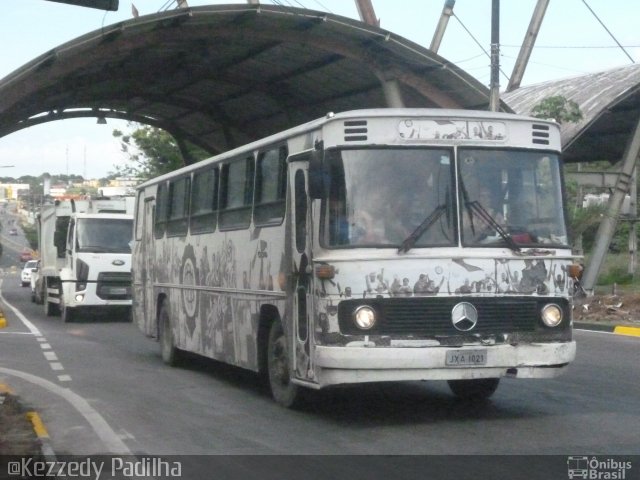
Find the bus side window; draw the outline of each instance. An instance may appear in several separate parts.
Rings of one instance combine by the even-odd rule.
[[[156,204],[154,228],[154,233],[156,238],[162,238],[166,230],[166,226],[168,213],[168,191],[165,183],[160,183],[157,188],[156,199]]]
[[[170,182],[169,187],[169,207],[167,225],[166,231],[168,236],[173,236],[186,235],[188,224],[187,224],[189,201],[190,177],[184,177]]]
[[[145,191],[140,191],[137,196],[135,223],[135,241],[141,241],[142,237],[144,217]]]
[[[256,188],[254,204],[254,222],[256,226],[263,226],[280,225],[284,219],[286,194],[286,163],[287,151],[286,146],[259,153],[258,158],[256,176]]]
[[[248,228],[251,221],[251,214],[253,198],[254,163],[253,157],[246,157],[246,158],[232,162],[223,166],[221,173],[221,187],[219,221],[219,228],[224,231],[231,230]]]
[[[305,186],[305,178],[303,170],[298,170],[295,174],[295,234],[296,248],[299,253],[304,253],[306,247],[307,225],[307,194]]]
[[[194,173],[191,196],[191,205],[190,228],[192,234],[207,233],[215,231],[217,224],[219,169],[216,167]]]

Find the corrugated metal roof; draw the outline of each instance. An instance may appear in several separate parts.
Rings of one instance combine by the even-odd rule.
[[[529,114],[534,107],[547,97],[560,95],[577,103],[582,111],[583,119],[576,123],[563,124],[561,130],[565,161],[573,162],[586,162],[604,160],[614,163],[621,159],[628,142],[640,117],[640,65],[632,65],[586,75],[524,87],[503,95],[503,99],[516,113]]]
[[[387,106],[380,76],[397,80],[406,106],[487,109],[489,90],[474,78],[443,58],[424,48],[392,33],[348,18],[310,10],[273,6],[240,4],[197,7],[149,15],[103,28],[66,43],[34,60],[0,81],[0,137],[35,124],[65,118],[102,115],[131,120],[160,127],[172,133],[179,141],[188,140],[214,154],[322,116],[328,112]]]

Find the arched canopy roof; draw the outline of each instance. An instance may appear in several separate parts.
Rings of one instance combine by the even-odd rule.
[[[381,80],[396,80],[406,107],[433,107],[487,109],[489,90],[474,78],[438,55],[390,32],[344,17],[302,9],[262,5],[235,4],[188,8],[146,16],[112,25],[77,38],[35,59],[0,81],[0,137],[30,126],[59,119],[90,116],[120,118],[160,127],[168,131],[180,142],[187,140],[214,154],[322,116],[328,112],[387,106]]]
[[[640,117],[640,65],[632,65],[596,73],[524,87],[506,94],[502,97],[515,112],[528,115],[534,107],[547,97],[560,95],[577,103],[583,115],[582,120],[576,123],[563,124],[561,130],[565,162],[587,162],[605,160],[614,163],[621,159],[630,138]]]

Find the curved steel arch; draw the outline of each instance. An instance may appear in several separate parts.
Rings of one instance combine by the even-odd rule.
[[[197,7],[150,15],[120,23],[86,34],[35,59],[0,81],[0,136],[47,121],[96,115],[130,120],[166,129],[182,146],[187,140],[214,154],[322,116],[328,112],[387,106],[383,82],[389,80],[397,82],[404,106],[486,109],[489,101],[489,90],[474,78],[440,56],[395,34],[348,18],[309,10],[275,6],[239,4]]]

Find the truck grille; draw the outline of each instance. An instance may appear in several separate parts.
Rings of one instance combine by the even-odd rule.
[[[363,334],[364,332],[355,326],[351,316],[359,305],[368,305],[376,310],[379,320],[374,328],[365,332],[372,335],[399,335],[444,336],[460,335],[460,331],[453,326],[451,316],[453,307],[460,302],[469,302],[476,308],[478,315],[477,325],[466,334],[489,334],[527,332],[544,329],[539,319],[542,306],[549,303],[556,303],[563,309],[564,315],[563,323],[568,325],[570,318],[570,312],[568,304],[565,300],[557,298],[538,298],[454,297],[411,297],[413,298],[361,299],[341,301],[338,307],[338,313],[340,329],[343,334]]]
[[[129,300],[132,298],[131,291],[131,272],[101,272],[98,276],[96,293],[98,297],[104,300]]]

